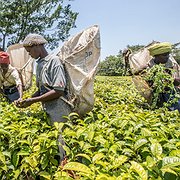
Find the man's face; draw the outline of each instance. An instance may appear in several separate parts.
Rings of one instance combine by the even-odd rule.
[[[158,64],[164,64],[168,61],[169,57],[169,53],[163,53],[165,54],[156,55],[155,58],[155,62]]]
[[[24,48],[26,49],[26,50],[32,58],[36,59],[39,58],[40,54],[38,48],[38,46],[29,46]]]

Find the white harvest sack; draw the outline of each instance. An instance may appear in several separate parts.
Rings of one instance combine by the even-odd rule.
[[[58,55],[64,64],[67,77],[68,86],[69,101],[73,106],[73,111],[78,113],[81,117],[82,116],[93,109],[94,103],[94,77],[99,63],[100,55],[100,37],[99,26],[95,25],[90,27],[78,34],[74,36],[64,43],[59,52]]]
[[[129,57],[129,61],[130,67],[132,74],[138,74],[138,72],[139,72],[147,67],[148,63],[152,58],[152,55],[151,57],[147,48],[144,48],[142,49],[138,52],[130,55]]]
[[[8,47],[7,51],[10,56],[10,62],[13,67],[17,68],[18,71],[20,75],[22,82],[24,91],[31,87],[32,83],[33,69],[33,60],[30,56],[29,54],[25,49],[22,44],[15,44]]]

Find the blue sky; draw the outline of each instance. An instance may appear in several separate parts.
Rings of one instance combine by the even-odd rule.
[[[110,55],[117,55],[120,49],[124,49],[128,45],[145,45],[153,40],[162,41],[168,41],[172,43],[180,42],[180,0],[75,0],[70,2],[72,10],[79,13],[76,23],[77,28],[70,31],[71,36],[76,34],[80,32],[90,26],[97,23],[100,27],[101,41],[101,60]]]

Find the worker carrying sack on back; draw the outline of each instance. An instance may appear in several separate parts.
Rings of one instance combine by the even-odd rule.
[[[146,99],[148,103],[149,103],[155,107],[156,105],[160,107],[163,106],[164,102],[168,103],[172,100],[174,99],[176,93],[175,92],[178,87],[180,83],[180,67],[171,54],[170,54],[172,50],[172,46],[170,43],[166,42],[158,43],[160,42],[156,42],[150,44],[142,49],[136,53],[133,54],[133,53],[129,55],[129,62],[131,70],[133,74],[133,81],[140,94]],[[160,71],[157,72],[159,64],[161,66],[159,70],[163,68],[164,69],[169,72],[171,71],[170,75],[169,73],[169,78],[165,80],[165,79],[162,78],[157,82],[160,83],[159,81],[170,81],[171,78],[173,83],[172,88],[175,86],[175,89],[170,89],[166,87],[171,85],[168,85],[165,87],[160,88],[159,94],[159,96],[155,97],[155,94],[157,94],[156,90],[159,89],[159,85],[157,88],[157,84],[153,83],[156,77]],[[172,103],[168,106],[170,110],[180,109],[179,105],[180,103],[178,99],[177,98],[177,103],[173,104]],[[154,75],[151,77],[149,77],[151,73],[152,74],[151,70],[153,67]],[[168,75],[165,71],[163,72],[163,70],[162,73],[166,73],[161,77],[164,77]],[[150,78],[150,82],[148,79]],[[168,93],[167,90],[168,89]]]
[[[43,65],[37,67],[36,79],[38,79],[37,84],[41,93],[37,96],[38,98],[33,97],[18,103],[17,104],[18,107],[26,107],[34,103],[43,99],[43,94],[50,92],[58,87],[63,87],[63,94],[65,95],[59,97],[61,102],[61,100],[71,107],[71,111],[77,113],[81,116],[85,115],[87,112],[91,111],[94,105],[94,79],[100,60],[100,36],[99,27],[96,25],[88,28],[69,39],[60,49],[58,53],[54,54],[50,54],[44,58],[45,63],[44,61]],[[37,37],[41,37],[40,39],[44,39],[41,36],[36,34],[30,34],[25,40],[23,45],[29,53],[33,47],[31,43],[30,45],[25,41],[36,44],[40,47],[46,52],[44,46],[45,43],[41,44],[38,40],[39,45],[37,42],[31,42]],[[43,100],[49,108],[45,108],[53,112],[49,112],[53,117],[57,115],[53,110],[52,105],[49,101]],[[61,112],[62,105],[59,107],[54,107],[57,111]],[[55,67],[59,67],[63,73],[58,73]],[[37,55],[32,54],[31,56],[38,59]],[[59,62],[54,63],[54,62],[59,56]],[[40,64],[41,60],[35,61]],[[56,81],[52,78],[57,76]],[[53,70],[52,67],[53,63],[55,65]],[[55,64],[61,64],[58,66]],[[63,67],[60,67],[62,63]],[[60,75],[63,74],[63,76]]]
[[[9,54],[5,52],[1,51],[0,54],[0,93],[4,95],[10,103],[14,102],[16,100],[21,100],[23,94],[22,85],[21,78],[20,80],[19,74],[16,68],[15,68],[10,65],[10,61]]]
[[[25,99],[16,103],[16,106],[20,108],[25,108],[36,102],[41,102],[44,109],[49,117],[52,124],[56,122],[65,122],[69,119],[66,118],[72,111],[77,113],[81,116],[93,109],[94,101],[94,94],[93,87],[94,77],[99,63],[100,51],[100,40],[99,27],[95,25],[83,31],[70,39],[69,41],[65,42],[63,46],[58,53],[54,54],[48,54],[45,45],[47,41],[44,37],[38,34],[28,34],[22,44],[32,57],[36,59],[37,64],[36,73],[36,83],[38,90],[33,94],[31,98]],[[62,145],[59,145],[60,159],[62,163],[65,158],[65,152],[62,146],[64,142],[60,133],[58,140]]]
[[[151,103],[152,95],[152,90],[149,86],[147,82],[141,77],[141,73],[143,73],[143,69],[144,70],[148,67],[148,63],[152,58],[152,57],[149,52],[147,48],[150,45],[148,45],[146,46],[138,51],[138,52],[133,53],[130,49],[124,49],[123,54],[123,55],[125,62],[125,71],[127,71],[127,67],[129,67],[130,71],[129,75],[130,74],[132,75],[132,79],[137,89],[142,96],[146,99],[148,103]]]

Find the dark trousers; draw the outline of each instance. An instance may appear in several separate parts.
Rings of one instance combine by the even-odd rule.
[[[10,103],[14,102],[15,100],[19,99],[20,96],[18,90],[16,86],[12,86],[8,87],[3,87],[3,91],[6,96],[6,97]]]
[[[159,106],[163,106],[163,104],[164,102],[169,103],[175,99],[175,93],[173,92],[171,93],[161,93],[159,97]],[[177,99],[176,102],[174,102],[168,106],[168,109],[172,111],[177,110],[180,112],[180,99]]]

